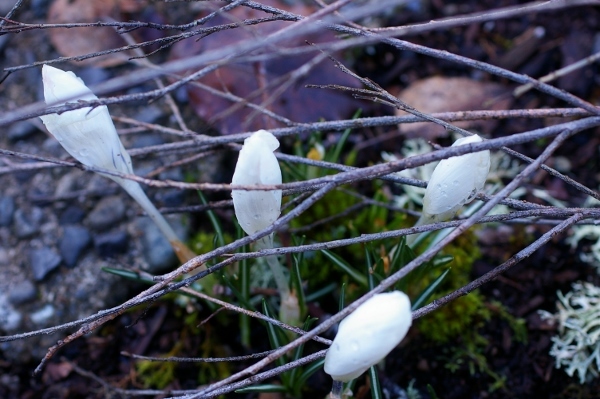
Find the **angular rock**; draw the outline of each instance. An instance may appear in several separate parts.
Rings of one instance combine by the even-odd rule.
[[[92,242],[91,235],[85,227],[74,225],[69,225],[64,227],[63,232],[63,236],[60,241],[59,246],[59,250],[66,266],[72,269],[77,263],[77,261],[82,253]]]
[[[59,266],[62,260],[60,255],[50,248],[46,247],[43,247],[38,249],[33,249],[30,253],[29,258],[34,280],[37,281],[41,281],[51,272]]]
[[[99,231],[105,230],[119,223],[123,218],[125,214],[125,205],[121,198],[117,196],[111,196],[101,199],[88,216],[87,221],[92,229]]]
[[[37,127],[28,121],[22,121],[14,123],[10,126],[7,133],[9,140],[14,141],[23,140],[27,138],[37,131]]]
[[[34,207],[27,211],[20,208],[15,212],[14,217],[15,232],[18,238],[26,238],[30,237],[38,232],[40,227],[41,222],[43,217],[43,212],[41,208]]]
[[[11,304],[16,305],[24,304],[33,300],[37,297],[37,290],[35,285],[32,281],[28,280],[24,280],[11,287],[11,288],[8,294],[8,299]]]
[[[13,198],[9,196],[0,196],[0,226],[8,226],[11,224],[15,210],[15,203]]]
[[[6,295],[0,295],[0,329],[9,332],[16,330],[21,324],[22,318],[22,314],[15,309],[8,301]]]
[[[59,224],[64,225],[75,224],[80,223],[83,219],[85,215],[85,211],[79,207],[74,205],[75,206],[70,206],[65,209],[59,218]]]
[[[119,254],[125,253],[127,251],[128,243],[129,238],[126,232],[122,231],[117,231],[101,234],[95,237],[94,241],[94,245],[99,256],[105,258],[110,257],[114,257]]]
[[[165,271],[170,270],[177,265],[177,258],[173,249],[167,240],[162,234],[154,222],[148,217],[141,217],[136,220],[135,225],[137,230],[141,233],[142,239],[142,249],[147,265],[147,272],[154,274],[161,273]],[[181,222],[181,218],[177,217],[168,217],[169,224],[181,239],[184,240],[186,235],[185,227]]]
[[[55,308],[51,304],[47,304],[40,309],[30,314],[30,318],[33,323],[39,326],[44,326],[49,324],[49,322],[55,313]]]

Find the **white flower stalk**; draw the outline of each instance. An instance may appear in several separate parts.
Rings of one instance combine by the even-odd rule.
[[[422,215],[417,225],[439,222],[451,219],[463,205],[471,201],[484,186],[490,167],[490,152],[486,150],[445,159],[439,162],[429,180],[423,201],[423,210]],[[481,136],[473,135],[456,140],[451,147],[481,142]]]
[[[232,180],[232,185],[273,185],[282,183],[281,170],[278,161],[273,152],[279,147],[279,142],[273,134],[265,130],[259,130],[246,139],[240,152]],[[266,228],[275,222],[280,215],[282,196],[282,190],[246,191],[233,189],[232,194],[235,214],[242,229],[250,236]],[[296,296],[291,293],[285,276],[282,267],[275,256],[269,256],[265,258],[272,272],[281,297],[280,320],[290,324],[297,324],[299,317],[299,308]],[[268,235],[257,242],[259,247],[268,249],[273,247],[272,235]]]
[[[40,117],[48,130],[59,142],[68,153],[80,162],[88,167],[99,168],[126,174],[134,174],[131,159],[121,142],[106,106],[89,107],[68,111],[61,114],[51,114]],[[66,102],[88,101],[98,99],[75,73],[61,70],[44,64],[42,71],[45,101],[47,105],[60,105]],[[100,172],[103,176],[110,178],[121,186],[135,199],[159,228],[171,244],[180,261],[185,263],[196,255],[180,241],[176,234],[164,218],[150,201],[138,183],[134,181]]]
[[[327,353],[323,369],[336,381],[346,382],[358,377],[369,368],[382,360],[402,341],[412,323],[411,304],[407,295],[399,291],[395,291],[387,293],[377,294],[361,305],[340,323],[337,335]]]

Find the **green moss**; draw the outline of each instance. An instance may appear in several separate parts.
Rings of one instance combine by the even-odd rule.
[[[147,360],[143,360],[136,363],[137,375],[145,389],[153,388],[154,389],[163,389],[169,385],[174,379],[174,374],[176,363],[168,362],[159,362]]]
[[[173,362],[162,362],[146,360],[137,361],[136,363],[137,376],[141,382],[144,388],[163,389],[169,385],[175,379],[175,370],[177,363]],[[164,355],[163,357],[168,357],[177,356],[181,350],[182,344],[178,342],[169,353]]]

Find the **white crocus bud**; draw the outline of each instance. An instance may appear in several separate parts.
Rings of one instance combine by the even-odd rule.
[[[61,114],[51,114],[40,117],[48,130],[60,143],[67,152],[81,163],[87,166],[112,170],[127,174],[133,174],[132,163],[129,155],[122,145],[106,106],[88,107],[65,112]],[[42,71],[45,101],[47,105],[61,105],[66,102],[89,101],[98,99],[84,83],[73,72],[61,70],[44,64]],[[114,180],[114,176],[104,175]]]
[[[106,106],[88,107],[69,111],[59,114],[51,114],[40,117],[48,130],[59,142],[68,153],[84,165],[95,168],[100,168],[125,174],[134,174],[130,156],[123,146],[121,142]],[[72,72],[44,65],[42,69],[45,103],[50,106],[61,105],[67,102],[88,101],[98,99],[86,85]],[[173,230],[147,197],[141,187],[137,182],[108,174],[100,173],[116,182],[132,196],[153,220],[171,244],[178,258],[184,263],[196,255],[180,241]]]
[[[441,160],[436,167],[428,183],[423,202],[423,216],[420,224],[439,222],[452,218],[461,207],[472,200],[483,187],[490,169],[490,152],[486,150]],[[451,147],[481,142],[482,138],[477,135],[459,138]]]
[[[232,181],[232,185],[273,185],[282,183],[281,170],[278,161],[273,152],[279,147],[279,142],[273,134],[265,130],[259,130],[246,139],[239,155]],[[264,229],[273,223],[280,215],[282,195],[282,190],[256,191],[232,190],[232,195],[235,214],[242,229],[249,235],[253,234]]]
[[[335,381],[347,382],[359,376],[369,368],[379,362],[401,342],[412,323],[411,306],[408,296],[399,290],[387,293],[377,294],[361,305],[340,323],[338,332],[325,358],[324,369]]]
[[[273,134],[265,130],[259,130],[246,139],[239,155],[232,180],[232,185],[274,185],[282,183],[281,170],[278,161],[273,152],[279,147],[279,142]],[[282,196],[282,190],[276,190],[260,191],[256,190],[248,191],[233,189],[232,194],[235,214],[242,229],[250,236],[266,228],[275,222],[280,215]],[[278,288],[281,299],[279,315],[281,321],[287,324],[298,325],[300,314],[298,300],[295,294],[290,291],[283,269],[276,256],[267,256],[266,259]],[[273,247],[272,235],[268,235],[257,242],[259,248],[269,249]]]

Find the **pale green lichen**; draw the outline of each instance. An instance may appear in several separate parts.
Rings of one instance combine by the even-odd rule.
[[[587,380],[598,377],[600,369],[600,288],[586,282],[573,283],[573,290],[564,295],[558,291],[557,314],[552,314],[546,311],[539,311],[543,318],[552,320],[558,324],[559,335],[552,338],[553,344],[549,354],[556,358],[556,368],[564,368],[568,376],[573,376],[576,371],[581,384]]]
[[[600,226],[584,225],[582,226],[575,226],[573,229],[573,235],[568,238],[567,241],[571,246],[572,248],[576,248],[579,243],[582,239],[595,240],[595,243],[590,246],[589,251],[582,251],[580,254],[580,259],[584,262],[596,267],[599,274],[600,272]]]

